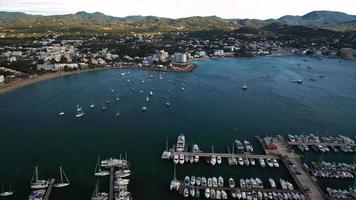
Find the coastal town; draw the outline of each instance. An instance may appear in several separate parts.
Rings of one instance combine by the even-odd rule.
[[[250,30],[240,29],[232,32],[223,32],[218,34],[208,33],[203,34],[182,32],[178,32],[166,34],[157,33],[134,34],[126,36],[99,35],[82,37],[71,37],[59,34],[52,34],[45,37],[33,38],[18,38],[2,36],[0,40],[0,83],[2,88],[15,85],[26,79],[46,79],[44,75],[48,77],[56,77],[53,75],[47,76],[54,72],[71,72],[110,68],[131,68],[178,72],[191,72],[196,66],[193,61],[204,59],[217,59],[229,57],[279,56],[307,56],[319,59],[328,58],[334,58],[355,59],[356,51],[351,48],[342,47],[343,41],[348,40],[355,42],[354,33],[343,34],[334,32],[312,38],[304,37],[296,38],[292,37],[270,36],[266,33],[255,33]]]
[[[0,0],[0,161],[0,200],[177,200],[188,199],[289,200],[356,200],[356,0],[339,1],[333,0],[221,0],[168,1],[158,0],[75,0]]]

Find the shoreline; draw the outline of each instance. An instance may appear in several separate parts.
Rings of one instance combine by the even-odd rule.
[[[60,72],[49,73],[42,75],[38,75],[34,77],[25,79],[22,79],[5,84],[0,86],[0,95],[1,95],[14,90],[19,89],[26,86],[40,82],[57,78],[66,76],[71,75],[89,72],[103,70],[107,68],[95,68],[93,69],[86,69],[69,72],[59,71]]]
[[[0,95],[5,94],[5,93],[19,89],[29,85],[44,81],[66,76],[84,73],[104,70],[117,69],[129,69],[150,70],[154,71],[173,72],[179,72],[177,73],[184,72],[190,72],[194,70],[197,66],[196,64],[192,64],[184,68],[173,67],[167,68],[168,67],[162,68],[158,68],[140,67],[133,65],[117,67],[102,67],[86,69],[78,70],[69,72],[61,71],[50,73],[49,73],[42,75],[37,75],[34,77],[24,79],[20,79],[3,85],[0,85]]]

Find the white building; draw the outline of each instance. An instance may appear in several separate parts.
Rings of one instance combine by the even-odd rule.
[[[71,69],[75,69],[78,68],[78,64],[76,63],[57,63],[53,64],[38,64],[37,66],[37,70],[41,70],[42,69],[48,71],[57,71],[64,70],[65,67],[67,67]]]
[[[215,49],[214,52],[214,56],[223,56],[224,54],[224,50],[219,49]]]
[[[187,63],[187,54],[185,53],[175,53],[173,58],[173,62],[176,63],[180,64]]]
[[[0,84],[3,84],[4,82],[4,75],[0,75]]]

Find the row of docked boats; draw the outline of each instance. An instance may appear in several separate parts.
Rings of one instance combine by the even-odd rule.
[[[223,177],[219,176],[217,179],[216,177],[206,178],[204,177],[186,176],[183,182],[185,187],[192,186],[199,186],[212,188],[221,187],[225,187],[224,181]],[[259,189],[264,189],[264,186],[262,181],[258,178],[250,178],[248,179],[240,179],[239,182],[239,187],[243,189],[245,188],[252,189],[250,188]],[[280,185],[280,189],[287,190],[294,190],[294,187],[292,183],[281,178],[280,180],[279,178]],[[228,181],[228,186],[231,188],[235,188],[237,184],[234,179],[230,177]],[[275,179],[269,178],[270,189],[271,188],[276,190],[277,186],[274,180]]]
[[[268,166],[269,167],[274,167],[278,168],[280,166],[277,160],[278,159],[273,159],[269,158],[265,159],[261,157],[257,159],[260,166],[264,168],[264,167]],[[239,157],[235,160],[237,160],[237,162],[233,162],[229,161],[229,164],[235,164],[235,165],[239,164],[241,166],[255,166],[256,164],[256,160],[252,158],[245,158]]]
[[[356,197],[356,189],[350,188],[348,189],[350,190],[334,189],[328,187],[327,190],[328,195],[332,198],[337,199],[355,199]]]
[[[231,197],[235,199],[235,198],[240,199],[259,200],[304,200],[306,199],[304,195],[296,192],[269,192],[263,191],[265,192],[259,191],[253,191],[255,190],[249,191],[244,191],[241,189],[236,189],[231,191]]]
[[[320,136],[312,134],[306,135],[298,135],[288,134],[288,141],[292,142],[293,143],[299,143],[301,144],[297,145],[298,149],[303,152],[308,151],[311,149],[315,151],[316,152],[328,152],[332,151],[335,152],[339,152],[340,150],[344,152],[352,152],[356,151],[352,148],[352,144],[354,147],[355,143],[355,140],[349,137],[348,137],[341,135],[335,137],[331,136]]]
[[[312,172],[313,176],[323,178],[336,178],[338,179],[349,178],[353,179],[356,176],[353,173],[345,171],[334,171],[320,170],[316,170]]]
[[[104,160],[100,160],[99,155],[98,158],[94,174],[97,177],[104,177],[110,175],[110,172],[106,169],[111,168],[115,169],[113,173],[114,180],[113,184],[114,198],[118,200],[132,200],[131,194],[128,190],[128,186],[130,182],[129,176],[131,175],[131,171],[129,168],[129,164],[127,160],[127,155],[124,159],[120,157],[119,159],[115,158],[111,158]],[[91,199],[94,200],[109,200],[109,194],[105,192],[99,192],[99,183],[97,180]]]
[[[253,146],[252,145],[249,141],[245,140],[244,139],[243,143],[239,140],[235,140],[235,144],[237,152],[239,153],[246,152],[251,152],[251,154],[254,150]]]

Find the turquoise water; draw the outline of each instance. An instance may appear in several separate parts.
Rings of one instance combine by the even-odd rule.
[[[266,135],[319,132],[321,134],[335,135],[339,134],[356,135],[356,62],[333,59],[316,60],[310,58],[306,61],[297,57],[258,57],[260,58],[215,60],[198,62],[198,67],[193,73],[163,73],[163,80],[159,80],[159,72],[132,70],[108,70],[68,76],[38,83],[4,94],[0,96],[0,178],[6,183],[11,183],[16,193],[11,199],[25,199],[29,192],[29,184],[35,164],[39,166],[41,178],[58,176],[58,166],[62,165],[71,181],[71,187],[53,191],[53,199],[88,199],[91,195],[96,179],[93,175],[97,156],[106,157],[127,153],[133,168],[130,189],[136,199],[180,199],[178,195],[169,191],[169,182],[173,175],[173,165],[168,161],[160,160],[161,153],[165,146],[165,136],[169,138],[170,144],[174,143],[178,134],[185,133],[189,144],[198,143],[203,150],[209,151],[212,144],[216,151],[226,151],[226,145],[231,144],[235,138],[252,140],[257,145],[253,135]],[[266,179],[270,176],[289,178],[284,170],[220,166],[210,167],[202,163],[196,166],[185,165],[177,167],[177,175],[181,180],[186,175],[220,176],[238,178],[261,177]],[[147,105],[148,111],[144,113],[140,112],[149,88],[153,88],[154,95]],[[75,119],[76,104],[81,104],[86,115],[81,119]],[[99,107],[108,100],[112,100],[107,111],[102,112]],[[108,191],[107,178],[100,181],[102,190]],[[352,155],[336,154],[344,160],[352,162]],[[249,88],[246,92],[240,89],[245,82]],[[64,116],[58,118],[57,114],[61,109],[65,112]],[[299,85],[291,81],[300,79],[304,81]],[[168,98],[171,105],[168,109],[164,104]],[[131,72],[123,78],[121,72]],[[88,107],[92,104],[96,104],[95,110]],[[116,104],[115,97],[120,97],[120,101]],[[117,111],[122,114],[118,117],[114,116]],[[184,83],[185,90],[180,89]],[[317,81],[309,81],[312,77]],[[150,75],[155,78],[148,80]],[[325,78],[320,78],[321,73]],[[116,92],[111,92],[112,87]]]

